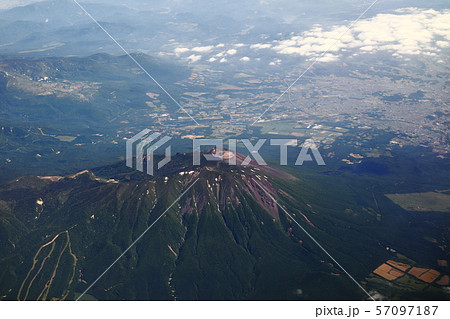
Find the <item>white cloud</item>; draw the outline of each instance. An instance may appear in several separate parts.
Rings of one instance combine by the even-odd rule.
[[[186,59],[190,62],[193,63],[199,61],[202,57],[201,55],[197,55],[193,54],[191,55]]]
[[[240,61],[246,62],[250,61],[250,58],[245,56],[245,57],[240,58]]]
[[[317,59],[318,62],[328,62],[337,61],[339,58],[339,56],[327,53],[327,54],[324,55],[318,58]]]
[[[242,47],[246,45],[242,43],[237,43],[239,44],[234,44],[235,47]]]
[[[237,51],[236,49],[230,49],[225,52],[229,55],[234,55],[238,52]]]
[[[275,59],[269,63],[270,66],[274,66],[278,65],[282,62],[281,59],[275,58],[277,59]]]
[[[183,53],[187,52],[190,50],[187,48],[182,47],[174,49],[174,53],[177,55],[179,55]]]
[[[395,11],[391,14],[380,14],[368,19],[363,19],[355,23],[351,29],[346,32],[348,26],[338,25],[325,29],[317,26],[299,35],[294,35],[285,40],[276,41],[273,47],[269,44],[253,44],[249,48],[258,49],[271,47],[275,51],[281,54],[305,56],[309,59],[314,59],[319,57],[319,61],[328,62],[337,60],[341,53],[349,49],[359,50],[359,53],[374,53],[380,51],[390,51],[394,56],[403,57],[407,55],[424,55],[433,56],[438,55],[442,48],[450,47],[450,10],[437,11],[432,9],[428,10],[416,8],[403,8]],[[320,56],[325,52],[328,52],[324,56]]]
[[[208,59],[208,62],[215,62],[217,59],[213,57],[212,57]]]
[[[250,48],[253,49],[266,49],[271,48],[271,44],[264,44],[258,43],[260,44],[254,44],[250,45]]]
[[[179,56],[184,53],[190,52],[201,53],[206,53],[211,52],[214,48],[216,46],[198,46],[190,49],[186,47],[179,47],[174,49],[174,53],[178,56]],[[191,55],[188,59],[190,58],[196,55]]]
[[[226,58],[222,58],[222,60],[221,58],[219,62],[222,63],[227,62],[227,59]]]
[[[436,45],[441,48],[445,48],[450,47],[450,42],[446,41],[448,42],[444,41],[436,41]]]
[[[361,47],[360,48],[361,51],[365,51],[370,52],[375,50],[375,47],[370,45],[369,46],[365,46]]]
[[[200,53],[206,53],[212,51],[212,49],[215,47],[213,46],[197,46],[199,47],[195,47],[191,49],[192,51]]]
[[[220,48],[225,46],[224,43],[220,43],[215,46],[218,48]]]

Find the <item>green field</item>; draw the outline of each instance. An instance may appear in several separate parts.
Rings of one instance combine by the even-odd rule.
[[[390,199],[396,204],[400,206],[404,209],[410,211],[425,211],[446,212],[450,212],[450,195],[444,193],[434,192],[426,192],[422,193],[396,194],[385,194]]]

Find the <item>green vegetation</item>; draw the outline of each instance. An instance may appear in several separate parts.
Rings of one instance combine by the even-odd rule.
[[[400,206],[404,209],[410,211],[428,211],[445,212],[450,213],[450,195],[445,193],[439,192],[426,192],[422,193],[395,194],[385,194],[390,199],[396,204]]]
[[[76,299],[148,226],[152,224],[193,180],[192,170],[199,174],[200,181],[84,296],[82,300],[318,300],[335,299],[360,300],[366,297],[343,272],[257,187],[254,181],[262,182],[302,226],[318,240],[366,289],[380,292],[387,299],[449,299],[442,287],[424,285],[405,275],[392,285],[370,273],[390,257],[433,268],[437,259],[448,260],[449,193],[434,190],[450,188],[449,163],[424,147],[400,146],[390,143],[396,134],[346,122],[300,121],[270,121],[237,130],[233,125],[216,126],[214,120],[223,121],[218,113],[197,127],[125,57],[114,57],[102,54],[85,58],[3,59],[18,82],[7,86],[5,72],[0,72],[1,115],[0,151],[0,295],[3,300]],[[183,155],[192,143],[179,136],[208,136],[250,138],[289,137],[301,141],[312,137],[319,143],[326,167],[308,163],[297,168],[293,165],[299,152],[298,147],[289,148],[288,165],[277,170],[279,147],[267,147],[261,152],[274,169],[232,167],[216,163],[193,167],[190,155]],[[123,164],[124,141],[145,127],[173,136],[173,154],[180,152],[153,177],[128,168]],[[196,88],[183,83],[183,87],[168,87],[177,97],[187,90],[182,102],[226,106],[235,93],[233,86],[223,85],[223,95]],[[161,82],[174,83],[190,76],[190,70],[175,67],[143,55],[135,55]],[[85,169],[92,172],[70,177],[47,177],[51,175],[68,175]],[[402,100],[421,98],[419,95],[389,97]],[[447,275],[449,269],[442,267],[438,270]],[[230,120],[238,115],[229,113]]]
[[[288,178],[276,169],[268,171],[261,167],[231,167],[226,164],[204,163],[199,167],[193,167],[190,155],[179,154],[154,177],[127,168],[123,162],[95,169],[93,173],[87,173],[54,181],[27,176],[0,186],[0,226],[1,230],[0,245],[0,292],[4,299],[74,299],[136,239],[178,196],[193,180],[192,174],[179,172],[199,171],[200,180],[89,292],[88,298],[103,300],[268,300],[318,300],[335,299],[358,300],[367,298],[326,255],[282,212],[269,209],[270,201],[252,180],[258,180],[273,192],[283,206],[358,280],[362,281],[380,264],[400,253],[424,265],[432,265],[446,253],[437,248],[443,241],[431,242],[425,237],[441,238],[435,234],[445,234],[449,220],[444,218],[436,225],[418,223],[411,225],[408,213],[368,187],[370,178],[320,175],[296,170],[291,172],[295,177]],[[388,298],[426,298],[431,295],[443,299],[446,295],[436,287],[432,293],[413,284],[408,290],[410,295],[400,292],[405,288],[386,289],[385,282],[369,279],[366,288],[375,289]],[[41,292],[56,268],[56,275],[50,288]],[[119,183],[106,182],[111,178]],[[49,242],[59,234],[53,244]]]

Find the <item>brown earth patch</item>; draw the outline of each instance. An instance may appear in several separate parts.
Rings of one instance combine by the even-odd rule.
[[[390,281],[394,280],[402,276],[404,273],[384,263],[372,272]]]
[[[406,272],[411,266],[407,264],[399,262],[394,261],[392,260],[388,260],[386,263],[404,272]]]
[[[410,269],[408,273],[418,278],[422,275],[427,271],[429,270],[425,268],[414,267]]]
[[[441,277],[436,283],[437,284],[443,286],[448,286],[450,282],[450,277],[447,275],[445,275]]]
[[[430,270],[421,275],[419,278],[420,279],[428,283],[430,283],[437,279],[438,278],[440,274],[438,271],[431,269]]]

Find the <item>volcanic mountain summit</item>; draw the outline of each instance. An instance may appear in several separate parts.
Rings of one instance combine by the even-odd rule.
[[[376,217],[369,213],[351,218],[342,214],[341,207],[329,207],[315,197],[318,190],[304,180],[272,167],[251,162],[247,165],[229,165],[226,160],[209,162],[203,159],[200,166],[192,165],[192,154],[178,154],[153,177],[127,167],[124,162],[81,172],[68,176],[25,176],[1,185],[0,280],[3,300],[74,300],[155,221],[154,225],[80,300],[233,300],[366,299],[367,295],[350,280],[338,266],[331,261],[277,205],[276,200],[333,255],[361,282],[388,254],[380,244],[379,233],[371,232],[370,226],[380,224]],[[367,254],[375,261],[368,264]],[[245,157],[237,153],[238,162]]]

